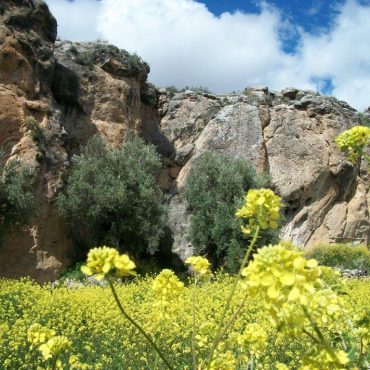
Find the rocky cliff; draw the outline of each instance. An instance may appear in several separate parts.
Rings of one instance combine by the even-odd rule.
[[[34,187],[36,206],[28,228],[17,230],[7,236],[0,254],[0,275],[14,277],[29,275],[39,281],[51,280],[56,277],[67,263],[71,246],[64,223],[57,214],[54,202],[56,193],[61,189],[72,155],[97,132],[114,145],[119,145],[130,131],[141,135],[165,148],[168,144],[157,132],[157,110],[152,108],[157,105],[157,91],[146,82],[150,67],[138,58],[113,46],[92,43],[74,44],[67,42],[56,42],[57,24],[44,2],[36,0],[8,0],[0,2],[0,146],[6,151],[6,159],[19,158],[28,162],[37,171]],[[35,140],[34,129],[40,132]],[[36,126],[30,126],[27,122],[36,122]]]
[[[176,95],[166,104],[164,116],[161,121],[161,128],[174,144],[176,151],[175,162],[180,168],[176,177],[176,193],[171,202],[171,220],[175,238],[174,250],[184,257],[192,252],[187,237],[188,218],[181,194],[189,172],[199,156],[205,151],[211,149],[224,153],[235,158],[244,158],[250,161],[261,171],[266,171],[270,174],[277,191],[283,198],[285,205],[285,220],[281,237],[303,247],[321,241],[329,242],[348,241],[358,243],[367,243],[369,236],[368,209],[366,192],[367,187],[359,175],[359,169],[346,161],[338,151],[334,141],[337,134],[359,122],[357,112],[346,103],[333,98],[325,97],[313,92],[288,88],[280,92],[271,92],[265,87],[246,89],[245,93],[238,95],[212,96],[205,94],[200,96],[190,91]]]
[[[213,149],[237,158],[244,158],[253,162],[259,170],[269,172],[277,190],[282,196],[286,205],[282,238],[291,240],[302,247],[320,241],[351,241],[368,243],[369,225],[366,185],[360,176],[359,168],[348,163],[335,147],[334,140],[337,134],[359,122],[357,112],[346,103],[308,91],[301,91],[291,88],[278,92],[270,92],[266,87],[250,88],[240,94],[216,96],[185,91],[172,97],[147,82],[149,66],[138,57],[103,43],[76,43],[56,41],[57,24],[44,2],[36,0],[7,0],[0,3],[0,146],[6,150],[7,158],[21,158],[33,166],[37,172],[34,188],[37,206],[28,228],[15,231],[8,236],[0,256],[0,275],[14,277],[29,275],[40,281],[53,280],[67,264],[71,244],[67,236],[65,225],[58,215],[54,204],[55,196],[62,188],[72,155],[95,134],[99,134],[115,146],[120,145],[130,131],[155,144],[163,159],[163,169],[158,179],[160,186],[172,196],[170,204],[170,218],[174,239],[173,250],[183,257],[192,252],[187,237],[188,218],[182,198],[182,189],[191,168],[204,151]],[[41,133],[36,140],[28,123],[31,117],[37,122]]]

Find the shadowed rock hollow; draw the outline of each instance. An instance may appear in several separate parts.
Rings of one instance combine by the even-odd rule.
[[[308,91],[302,91],[292,88],[273,93],[264,87],[249,88],[244,93],[217,96],[186,91],[172,97],[147,82],[149,66],[136,56],[105,43],[74,43],[56,40],[57,23],[42,0],[8,0],[0,3],[0,147],[4,148],[8,158],[21,158],[34,167],[37,174],[34,188],[36,208],[29,227],[9,233],[0,254],[0,275],[14,277],[29,275],[39,281],[53,280],[68,263],[68,255],[72,248],[66,229],[55,208],[55,195],[62,189],[72,155],[96,133],[115,146],[120,145],[130,132],[139,135],[156,146],[163,159],[163,168],[158,178],[159,185],[171,195],[170,208],[170,219],[174,240],[173,250],[182,257],[189,255],[192,249],[187,239],[188,218],[182,198],[182,190],[190,170],[202,153],[211,148],[235,158],[247,158],[261,171],[269,171],[276,189],[286,204],[282,238],[291,240],[302,247],[321,241],[351,241],[367,243],[369,236],[368,208],[366,191],[368,187],[359,175],[359,167],[349,164],[335,147],[334,139],[339,133],[359,122],[357,112],[346,103]],[[42,130],[42,139],[35,141],[25,123],[28,116],[38,121]]]

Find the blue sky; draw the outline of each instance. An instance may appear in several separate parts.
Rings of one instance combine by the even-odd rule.
[[[314,31],[319,28],[328,27],[335,13],[335,8],[344,1],[316,0],[305,1],[303,0],[270,0],[268,3],[282,10],[285,16],[291,20],[294,24],[299,25],[309,31]],[[259,12],[260,7],[259,2],[250,0],[210,0],[202,1],[198,0],[206,5],[209,10],[218,15],[226,11],[230,11],[232,12],[238,9],[247,12]]]
[[[250,85],[265,85],[275,90],[290,86],[331,94],[348,102],[360,111],[370,106],[370,16],[370,0],[263,0],[79,0],[45,0],[57,19],[59,36],[74,41],[84,41],[104,39],[130,52],[136,52],[151,65],[150,80],[159,86],[206,86],[217,93],[241,90]]]

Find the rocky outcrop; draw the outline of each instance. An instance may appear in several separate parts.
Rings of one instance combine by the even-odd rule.
[[[58,119],[58,114],[51,96],[51,84],[54,73],[54,62],[53,45],[57,32],[57,23],[43,2],[28,0],[9,0],[0,4],[0,146],[5,150],[7,158],[21,158],[36,170],[36,178],[34,186],[35,200],[35,208],[29,228],[15,231],[7,237],[0,253],[0,275],[15,277],[28,275],[41,281],[54,278],[67,262],[68,242],[64,226],[56,212],[52,199],[56,189],[60,183],[60,175],[68,157],[60,139]],[[33,139],[33,129],[39,129],[43,132],[37,140]],[[33,128],[27,125],[27,121],[31,116],[36,124]]]
[[[79,151],[79,147],[97,133],[115,146],[120,145],[129,132],[139,134],[158,145],[159,150],[171,152],[171,145],[158,129],[158,115],[155,107],[158,99],[157,90],[150,84],[146,82],[150,67],[137,56],[103,43],[86,43],[56,42],[57,24],[46,4],[38,0],[8,0],[0,3],[0,146],[6,150],[6,159],[20,158],[36,169],[36,180],[34,185],[35,209],[28,228],[16,230],[7,236],[0,254],[0,275],[14,277],[29,275],[39,281],[53,280],[68,263],[71,246],[64,223],[56,211],[55,196],[61,188],[68,168],[71,156]]]
[[[319,241],[335,242],[340,241],[352,241],[358,243],[367,243],[369,239],[369,225],[367,195],[367,187],[359,176],[359,168],[347,162],[337,149],[334,140],[339,133],[360,121],[355,110],[343,102],[308,91],[300,91],[296,89],[286,89],[281,92],[269,92],[266,87],[248,89],[241,95],[220,96],[216,100],[190,93],[176,95],[168,105],[168,111],[162,120],[163,130],[172,139],[177,150],[176,157],[181,156],[185,149],[191,148],[191,154],[176,178],[176,194],[172,200],[170,217],[175,239],[174,250],[184,257],[188,255],[191,247],[187,238],[188,217],[181,196],[183,187],[191,169],[201,154],[210,149],[221,152],[235,158],[242,158],[251,161],[259,170],[269,172],[277,192],[282,196],[285,206],[285,219],[281,237],[303,247]],[[187,132],[189,126],[192,130],[201,116],[203,129],[189,138]],[[189,119],[189,115],[183,112],[196,112],[194,119]],[[179,128],[185,130],[182,134]]]
[[[8,0],[0,3],[0,146],[6,150],[6,159],[20,158],[36,169],[36,179],[34,184],[35,208],[29,227],[11,232],[6,238],[0,254],[0,275],[14,277],[28,275],[40,281],[54,280],[67,263],[72,247],[64,224],[55,207],[55,196],[62,189],[68,170],[71,158],[93,135],[98,134],[114,146],[119,146],[129,134],[139,135],[156,146],[163,159],[163,168],[158,178],[159,185],[171,195],[170,218],[174,241],[173,250],[183,258],[191,254],[192,249],[187,238],[188,218],[182,196],[182,190],[191,169],[202,154],[210,148],[236,158],[248,159],[261,171],[269,172],[276,188],[286,204],[282,238],[291,240],[302,247],[319,241],[344,241],[368,242],[369,230],[367,186],[359,175],[359,168],[348,163],[336,149],[334,138],[340,132],[359,122],[357,112],[346,103],[311,92],[289,88],[279,92],[271,92],[265,87],[248,88],[244,93],[217,96],[207,93],[197,93],[187,90],[170,98],[165,90],[159,90],[147,81],[149,66],[137,57],[106,43],[75,43],[56,40],[57,23],[42,0]]]

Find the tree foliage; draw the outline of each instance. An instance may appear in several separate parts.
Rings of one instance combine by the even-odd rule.
[[[96,135],[82,150],[81,154],[73,157],[72,164],[65,192],[59,195],[57,202],[59,209],[68,221],[72,235],[81,248],[81,253],[88,247],[106,244],[128,251],[138,256],[145,251],[153,253],[158,249],[166,223],[166,208],[163,204],[163,196],[155,182],[155,177],[161,166],[160,158],[152,145],[146,145],[140,138],[133,138],[116,150],[108,146]]]
[[[269,187],[269,178],[265,175],[259,175],[250,163],[243,160],[236,160],[224,155],[209,151],[202,156],[191,171],[185,189],[185,198],[190,219],[190,225],[189,234],[196,253],[207,254],[215,266],[225,265],[228,270],[235,271],[239,265],[240,260],[244,255],[247,241],[240,231],[240,220],[235,217],[235,213],[246,191],[252,188]],[[277,233],[272,231],[262,232],[259,244],[275,240]]]
[[[33,201],[33,196],[32,191],[34,170],[18,160],[12,159],[5,164],[3,153],[0,150],[0,243],[7,232],[14,227],[26,224],[29,215],[32,209]]]

